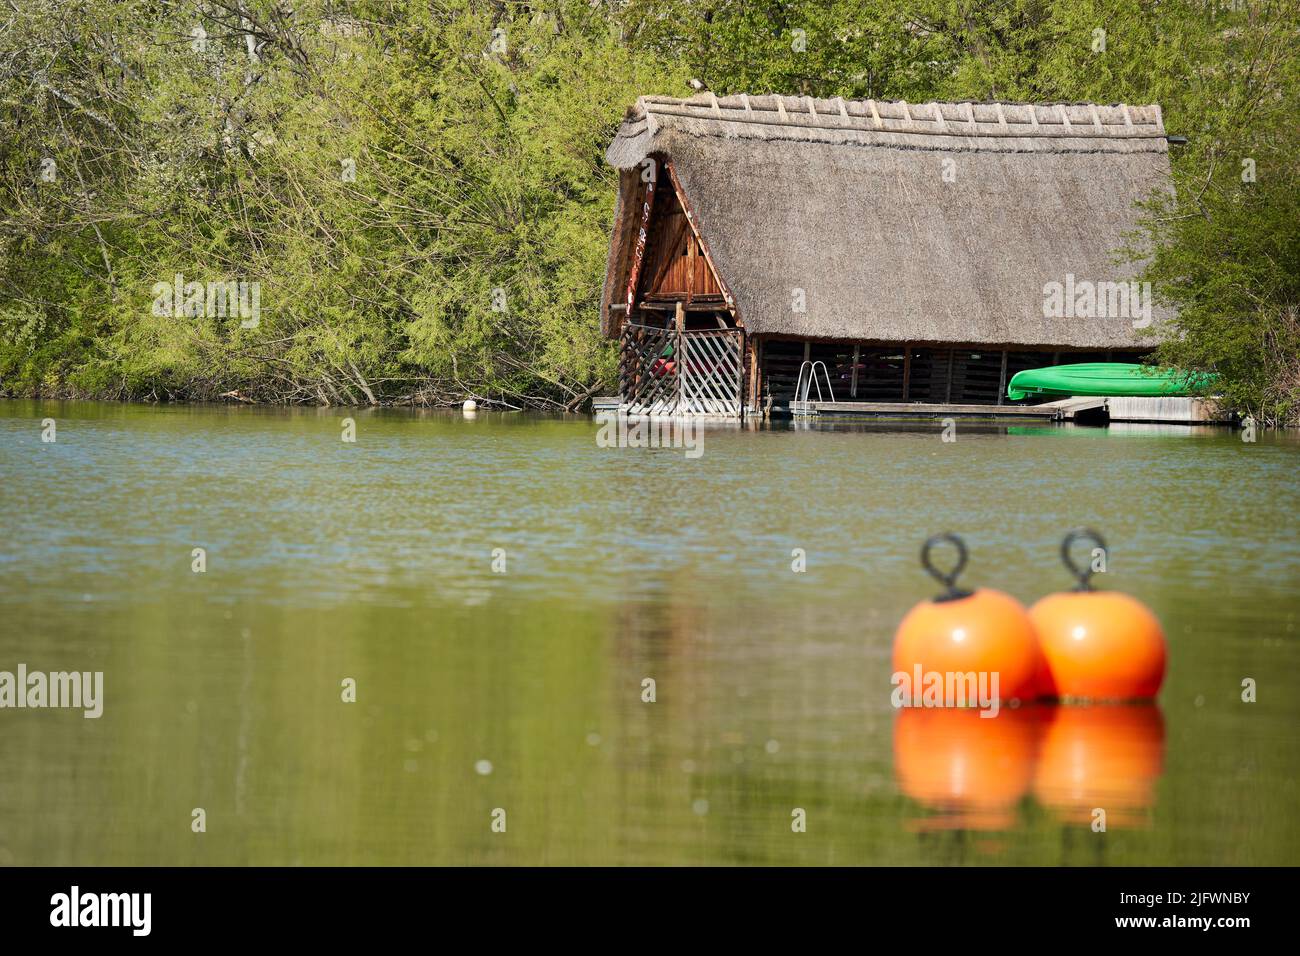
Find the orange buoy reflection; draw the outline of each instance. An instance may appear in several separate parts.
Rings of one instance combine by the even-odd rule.
[[[1033,791],[1038,802],[1050,809],[1059,820],[1090,825],[1096,808],[1105,809],[1107,828],[1144,826],[1148,823],[1147,811],[1154,805],[1158,781],[1163,771],[1165,729],[1161,711],[1154,705],[1056,707],[1047,727],[1033,780]]]
[[[916,829],[1003,830],[1015,826],[1015,806],[1030,790],[1044,721],[1041,707],[1002,708],[994,718],[983,718],[975,708],[909,708],[899,709],[894,726],[895,772],[902,792],[941,815],[913,822]]]
[[[1029,793],[1059,821],[1090,826],[1095,808],[1105,809],[1107,828],[1146,826],[1163,770],[1164,721],[1154,703],[1128,706],[1032,706],[1001,710],[996,718],[982,718],[975,708],[901,708],[896,715],[894,730],[895,772],[901,792],[938,814],[910,822],[911,829],[1008,830],[1016,825],[1016,805]]]

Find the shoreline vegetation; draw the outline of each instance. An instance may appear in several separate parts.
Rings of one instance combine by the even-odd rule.
[[[1170,149],[1177,195],[1150,201],[1142,231],[1116,257],[1146,257],[1142,279],[1180,315],[1156,362],[1216,375],[1225,405],[1263,425],[1300,425],[1300,62],[1300,0],[1179,0],[1154,6],[1134,0],[1016,0],[962,10],[944,0],[562,0],[538,3],[474,0],[335,2],[76,0],[12,0],[0,17],[0,396],[329,405],[456,405],[471,397],[482,407],[581,411],[594,396],[617,389],[614,347],[601,339],[597,313],[618,175],[602,158],[626,107],[644,92],[687,96],[694,76],[716,91],[908,100],[1160,103],[1168,132],[1187,141]]]

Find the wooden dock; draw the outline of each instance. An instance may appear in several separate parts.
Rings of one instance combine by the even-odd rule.
[[[790,413],[799,418],[810,416],[863,417],[878,419],[941,419],[950,417],[955,419],[1015,422],[1072,421],[1091,412],[1103,415],[1107,399],[1099,397],[1066,398],[1037,405],[985,405],[876,402],[791,402]]]
[[[1212,402],[1193,398],[1138,398],[1072,397],[1035,405],[1009,405],[828,401],[789,402],[788,406],[777,406],[776,414],[786,413],[801,421],[813,418],[911,421],[952,419],[1007,423],[1076,422],[1083,424],[1105,425],[1112,421],[1157,424],[1222,424],[1231,422],[1230,417],[1219,411]],[[622,413],[621,400],[616,396],[592,398],[593,412]],[[750,410],[749,418],[761,418],[761,414]]]
[[[1177,424],[1231,424],[1231,416],[1220,410],[1214,402],[1204,399],[1191,397],[1145,398],[1116,398],[1107,399],[1109,420],[1116,422]]]

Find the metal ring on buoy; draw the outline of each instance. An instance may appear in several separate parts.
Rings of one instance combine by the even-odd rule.
[[[925,540],[921,550],[921,566],[946,588],[943,594],[915,605],[904,617],[895,632],[892,657],[896,685],[895,706],[964,706],[943,688],[942,699],[935,699],[933,680],[943,683],[951,674],[971,674],[988,681],[988,695],[1001,701],[1028,700],[1037,696],[1042,665],[1033,626],[1021,602],[1003,592],[983,587],[970,591],[959,589],[955,582],[967,563],[967,549],[962,538],[948,531]],[[949,571],[942,571],[933,564],[933,547],[944,542],[956,548],[956,561]]]
[[[1149,608],[1129,595],[1109,590],[1095,590],[1090,583],[1094,568],[1080,569],[1072,557],[1071,546],[1079,540],[1090,540],[1105,550],[1105,541],[1095,530],[1079,528],[1066,533],[1061,545],[1062,562],[1079,583],[1073,589],[1044,596],[1029,611],[1047,667],[1047,693],[1064,700],[1115,701],[1154,700],[1164,679],[1167,660],[1167,646],[1159,620]]]
[[[972,592],[956,588],[955,582],[967,563],[968,553],[963,540],[951,531],[930,536],[924,543],[921,552],[921,562],[923,567],[929,574],[946,587],[946,591],[934,599],[938,601],[953,600],[970,596]],[[936,569],[931,559],[931,550],[935,543],[948,542],[956,547],[958,556],[955,566],[946,574]]]
[[[1061,557],[1067,569],[1079,583],[1073,590],[1085,592],[1093,590],[1090,580],[1095,571],[1090,564],[1083,571],[1074,563],[1071,551],[1073,544],[1080,540],[1091,540],[1105,552],[1108,552],[1107,545],[1099,533],[1089,528],[1077,528],[1070,531],[1064,536],[1061,547]]]

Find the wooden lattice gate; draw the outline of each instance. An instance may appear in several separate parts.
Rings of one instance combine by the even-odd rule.
[[[620,343],[620,377],[621,407],[627,414],[661,416],[699,416],[743,419],[744,355],[744,332],[738,329],[680,331],[676,329],[628,324],[623,327]]]
[[[676,357],[678,333],[675,329],[626,324],[623,329],[620,342],[620,393],[622,397],[621,407],[630,414],[645,415],[676,415],[679,387]]]
[[[680,410],[682,414],[734,417],[741,418],[743,413],[743,332],[739,330],[720,330],[683,331],[681,338]]]

